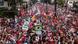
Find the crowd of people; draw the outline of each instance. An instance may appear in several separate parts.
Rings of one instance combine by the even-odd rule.
[[[58,15],[56,16],[53,14],[55,13],[52,6],[53,5],[46,4],[48,5],[41,3],[36,3],[36,4],[31,7],[31,8],[27,10],[27,12],[22,8],[21,10],[20,8],[19,15],[20,16],[15,16],[14,20],[13,18],[0,18],[0,44],[78,44],[78,23],[77,25],[78,21],[78,16],[71,12],[72,11],[65,10],[65,8],[57,8],[57,12],[60,12],[56,14]]]

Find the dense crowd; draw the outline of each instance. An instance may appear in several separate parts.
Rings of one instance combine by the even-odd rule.
[[[78,44],[78,23],[77,25],[78,21],[78,16],[73,13],[73,12],[66,10],[64,9],[66,8],[57,8],[57,12],[60,12],[56,14],[58,15],[56,17],[54,14],[54,10],[52,10],[53,8],[52,6],[48,4],[46,7],[46,4],[38,3],[37,3],[31,8],[29,9],[31,10],[27,10],[27,14],[23,8],[22,9],[21,8],[19,12],[20,16],[15,16],[14,20],[13,18],[0,18],[0,44]],[[47,11],[46,9],[47,7]]]

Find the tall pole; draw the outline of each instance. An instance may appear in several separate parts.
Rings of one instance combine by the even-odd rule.
[[[55,6],[54,4],[55,8],[54,6],[55,12],[55,16],[58,16],[56,15],[57,13],[57,0],[54,0],[54,2]]]
[[[47,8],[48,4],[48,0],[45,0],[46,6],[46,15],[48,12],[48,6]]]

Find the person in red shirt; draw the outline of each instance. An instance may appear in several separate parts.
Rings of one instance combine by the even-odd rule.
[[[15,42],[18,44],[24,44],[22,43],[26,40],[26,36],[25,31],[22,35],[22,37]]]

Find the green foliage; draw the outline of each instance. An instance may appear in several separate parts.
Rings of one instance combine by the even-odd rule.
[[[4,13],[3,12],[4,8],[0,8],[0,16],[3,16]]]
[[[47,3],[51,4],[51,0],[39,0],[43,3]]]
[[[6,17],[11,18],[18,14],[18,11],[16,10],[9,10],[4,8],[0,8],[0,16],[2,17]]]
[[[19,3],[22,4],[23,2],[23,0],[19,0]]]
[[[61,6],[64,6],[64,2],[66,1],[63,0],[57,0],[57,4]]]
[[[0,12],[0,16],[3,16],[3,12],[1,10]]]
[[[31,0],[34,5],[37,1],[38,0]]]

